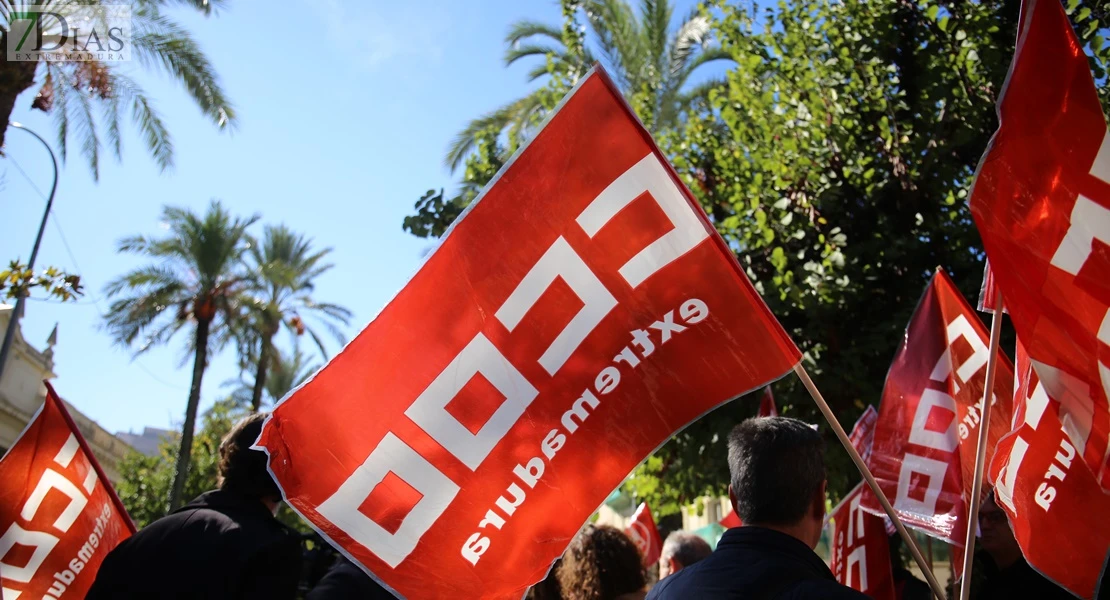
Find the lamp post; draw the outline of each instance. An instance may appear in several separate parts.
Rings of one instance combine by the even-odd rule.
[[[58,182],[58,168],[56,158],[49,144],[39,135],[16,122],[10,122],[11,126],[29,133],[42,143],[50,155],[53,167],[53,181],[46,206],[27,266],[28,270],[33,271],[36,260],[46,225],[52,206]],[[16,303],[9,320],[0,349],[0,381],[3,376],[16,330],[23,311],[26,298],[26,294],[20,294],[17,298]]]

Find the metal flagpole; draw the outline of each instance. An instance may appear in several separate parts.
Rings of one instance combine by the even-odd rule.
[[[893,522],[900,535],[910,551],[938,600],[947,600],[943,590],[914,540],[899,518],[859,453],[851,443],[846,433],[801,363],[795,365],[794,370],[805,386],[848,453],[887,514]]]
[[[52,162],[54,176],[50,192],[44,212],[27,266],[28,271],[33,271],[43,236],[47,221],[51,211],[58,183],[58,168],[56,158],[50,146],[41,136],[17,122],[11,122],[10,126],[25,131],[37,139],[48,151]],[[23,311],[26,298],[26,294],[19,294],[9,320],[0,348],[0,379],[2,377]]]
[[[997,292],[991,327],[986,378],[981,411],[975,463],[962,566],[962,583],[960,587],[960,600],[968,600],[970,592],[971,575],[973,564],[974,548],[984,475],[985,457],[987,450],[992,397],[997,368],[998,348],[1002,323],[1003,299],[1001,293]]]

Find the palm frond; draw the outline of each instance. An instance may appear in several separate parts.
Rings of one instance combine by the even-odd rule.
[[[505,38],[506,45],[513,46],[530,37],[546,37],[558,43],[562,44],[562,33],[559,27],[544,23],[525,19],[526,20],[519,20],[511,24],[509,31]]]
[[[100,143],[95,119],[92,110],[92,100],[89,94],[78,92],[76,96],[78,101],[75,106],[77,119],[75,119],[82,146],[82,153],[88,161],[95,182],[99,180],[99,165]]]
[[[615,79],[622,90],[638,87],[645,73],[645,48],[640,27],[630,6],[623,0],[587,0],[583,6],[589,23],[597,38],[598,45],[606,62],[608,62]]]
[[[222,90],[212,65],[188,32],[179,25],[161,14],[154,7],[146,6],[134,11],[134,17],[137,31],[133,38],[133,44],[140,62],[147,66],[159,66],[181,81],[202,112],[220,128],[234,128],[237,122],[234,109]]]
[[[565,51],[552,46],[539,44],[524,44],[522,45],[514,45],[506,50],[504,58],[505,65],[508,66],[519,60],[533,56],[545,57],[550,55],[558,59],[565,59]]]
[[[679,95],[674,103],[679,111],[687,111],[695,101],[708,98],[709,94],[712,90],[724,88],[727,84],[727,80],[723,78],[715,78],[703,82],[690,88]]]
[[[641,17],[643,24],[644,39],[652,67],[661,73],[667,66],[664,62],[667,55],[668,41],[668,30],[672,14],[672,8],[668,0],[641,0]]]
[[[453,172],[462,164],[466,157],[474,148],[478,134],[489,129],[500,131],[504,130],[511,124],[518,121],[522,115],[528,115],[540,102],[538,96],[534,93],[507,104],[472,121],[461,131],[456,136],[449,147],[445,160],[445,165]]]
[[[57,129],[57,145],[63,164],[68,160],[68,148],[67,143],[69,132],[69,95],[72,88],[67,74],[61,69],[53,67],[48,65],[47,69],[55,83],[55,93],[53,113]]]
[[[719,48],[711,48],[699,53],[691,59],[687,60],[683,68],[675,75],[673,84],[676,89],[681,88],[697,69],[711,62],[724,60],[731,61],[735,60],[733,56],[727,51]]]
[[[112,72],[112,86],[120,103],[130,103],[132,118],[139,130],[151,155],[162,171],[172,168],[174,161],[174,148],[171,136],[166,126],[141,87],[128,77],[117,72]]]
[[[119,93],[113,93],[103,104],[102,117],[108,144],[116,157],[117,161],[122,160],[122,138],[120,126],[121,98]]]
[[[695,8],[679,26],[672,40],[669,44],[669,77],[678,77],[680,73],[686,70],[689,62],[694,55],[709,48],[711,28],[711,24],[708,18]]]

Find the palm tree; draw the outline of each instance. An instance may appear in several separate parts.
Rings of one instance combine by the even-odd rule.
[[[168,343],[175,334],[184,328],[191,329],[187,347],[193,353],[193,372],[170,500],[171,511],[179,507],[190,460],[193,436],[203,377],[208,361],[209,352],[216,351],[231,338],[231,324],[242,317],[241,297],[246,284],[242,258],[251,240],[246,230],[259,218],[255,216],[244,219],[233,216],[214,200],[203,217],[183,208],[165,207],[161,218],[170,233],[159,239],[137,236],[120,240],[117,251],[138,254],[153,260],[150,264],[140,267],[110,282],[104,290],[109,297],[117,297],[105,318],[105,326],[116,342],[140,354],[154,346]]]
[[[342,306],[315,301],[311,296],[316,278],[333,267],[330,263],[322,263],[331,248],[315,251],[312,247],[312,240],[294,232],[284,225],[266,227],[261,245],[255,245],[250,250],[248,260],[252,274],[249,308],[252,324],[246,332],[246,346],[250,347],[257,364],[251,401],[252,413],[260,410],[263,393],[266,387],[268,370],[274,359],[273,338],[283,324],[297,336],[307,333],[317,345],[322,355],[327,358],[327,351],[319,334],[305,322],[305,316],[316,315],[321,323],[341,345],[345,343],[345,336],[334,323],[348,324],[352,312]]]
[[[117,159],[122,157],[121,131],[121,113],[128,110],[155,162],[164,170],[173,165],[173,144],[168,130],[141,87],[118,67],[119,62],[77,61],[8,61],[6,50],[0,53],[0,149],[17,98],[38,83],[38,90],[31,106],[54,115],[59,149],[64,162],[67,156],[67,140],[74,135],[95,179],[98,175],[101,150],[105,140]],[[163,71],[180,82],[205,116],[221,129],[235,126],[235,111],[226,97],[210,62],[186,29],[162,12],[162,6],[172,3],[193,8],[207,15],[225,0],[129,0],[132,22],[131,51],[139,64],[148,69]],[[60,13],[73,6],[102,4],[99,0],[0,0],[0,47],[7,48],[7,39],[23,11],[48,4],[49,10]]]
[[[299,344],[295,341],[292,353],[281,352],[274,346],[269,371],[265,380],[264,393],[271,405],[275,404],[295,388],[303,383],[321,366],[310,362],[309,358],[300,348]],[[244,407],[252,403],[255,384],[253,380],[238,379],[225,382],[225,385],[236,385],[230,396],[236,405]],[[252,359],[251,364],[256,364],[258,359]]]
[[[673,34],[668,32],[674,9],[667,0],[642,0],[638,17],[626,0],[583,0],[582,6],[593,40],[600,51],[602,63],[626,96],[646,92],[649,99],[647,108],[651,118],[648,124],[653,133],[672,127],[696,100],[705,98],[711,90],[724,84],[722,80],[711,79],[692,87],[686,87],[693,73],[708,62],[731,59],[728,53],[710,43],[710,21],[696,10],[682,20]],[[588,49],[572,52],[567,49],[561,27],[523,19],[513,24],[505,40],[508,46],[505,57],[506,66],[531,57],[544,58],[529,73],[529,80],[534,81],[551,74],[547,60],[550,59],[555,71],[577,81],[596,61]],[[474,148],[478,135],[492,127],[523,139],[528,136],[531,124],[538,122],[537,116],[544,111],[540,89],[472,121],[456,136],[449,149],[445,162],[453,172]]]

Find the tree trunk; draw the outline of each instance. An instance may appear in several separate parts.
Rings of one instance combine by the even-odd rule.
[[[262,397],[268,373],[272,343],[271,336],[263,335],[261,342],[259,359],[256,371],[256,376],[252,393],[251,408],[251,413],[258,413],[261,407]]]
[[[5,135],[17,97],[34,84],[34,79],[37,62],[33,61],[8,61],[6,57],[7,39],[7,34],[0,35],[0,149],[4,147]]]
[[[210,320],[198,320],[196,331],[194,364],[192,381],[177,460],[173,484],[170,499],[170,511],[177,510],[183,503],[183,494],[190,463],[193,438],[200,397],[202,379],[206,368],[207,356],[207,344],[209,336]]]

